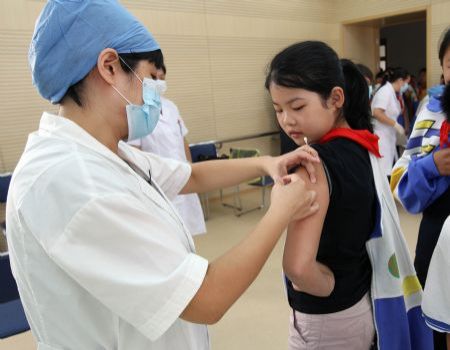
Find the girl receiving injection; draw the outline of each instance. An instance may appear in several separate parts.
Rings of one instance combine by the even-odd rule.
[[[393,279],[391,291],[396,291],[397,299],[391,298],[400,306],[398,310],[388,304],[386,310],[393,310],[388,317],[407,314],[400,281],[386,274],[388,258],[384,260],[383,250],[376,250],[372,254],[366,244],[370,238],[378,234],[381,238],[376,242],[382,245],[389,232],[378,232],[387,228],[385,216],[380,220],[380,205],[387,210],[393,210],[391,218],[397,215],[387,183],[378,165],[378,137],[373,135],[366,81],[354,64],[348,60],[339,60],[335,52],[323,42],[308,41],[295,44],[285,49],[275,56],[270,64],[266,82],[280,126],[298,145],[310,143],[318,152],[322,162],[316,165],[316,184],[309,181],[303,168],[297,169],[295,174],[304,179],[308,186],[316,191],[320,211],[308,218],[289,224],[282,265],[286,276],[288,300],[292,309],[289,340],[289,349],[369,350],[373,344],[375,329],[370,290],[378,290],[372,281],[372,275],[382,271],[379,281]],[[410,349],[408,325],[399,321],[407,332],[385,335],[383,322],[377,323],[379,349],[385,349],[386,341],[403,345],[402,349]],[[406,247],[401,239],[391,237],[390,241],[400,245],[402,272],[407,271],[411,278],[411,293],[416,295],[414,272]],[[417,338],[425,326],[422,321]],[[382,182],[374,181],[376,173]],[[387,249],[391,255],[397,248]],[[375,315],[381,317],[388,314],[382,312]],[[380,260],[380,270],[376,264]],[[398,349],[393,345],[388,349]]]

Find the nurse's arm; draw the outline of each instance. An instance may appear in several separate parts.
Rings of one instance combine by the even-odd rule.
[[[234,247],[221,256],[210,263],[201,286],[180,316],[183,319],[190,322],[212,324],[218,322],[225,313],[250,285],[257,276],[292,217],[299,218],[314,214],[317,210],[314,192],[306,192],[304,182],[299,180],[287,185],[275,184],[271,196],[271,206],[253,231]]]
[[[316,296],[323,297],[329,296],[334,288],[334,275],[330,269],[316,260],[322,231],[325,218],[329,204],[329,188],[324,170],[321,165],[317,165],[317,183],[313,184],[309,181],[308,177],[304,169],[299,169],[296,174],[303,178],[308,189],[317,191],[317,201],[319,204],[319,209],[316,214],[299,221],[294,221],[289,224],[285,244],[283,260],[283,268],[286,275],[293,284],[295,290],[305,292]]]
[[[269,175],[276,181],[281,181],[280,179],[287,174],[289,169],[297,165],[301,164],[305,166],[312,181],[315,181],[315,169],[314,164],[319,163],[320,161],[315,150],[308,146],[304,146],[282,156],[275,157],[267,156],[248,158],[224,160],[213,160],[202,162],[192,164],[192,172],[188,181],[180,193],[184,194],[189,193],[199,193],[206,192],[235,185],[254,178],[265,175]]]
[[[192,168],[192,172],[188,181],[180,193],[201,193],[210,191],[235,185],[250,179],[265,175],[264,164],[272,157],[258,157],[256,158],[248,158],[224,160],[212,160],[201,162],[191,164]]]
[[[187,138],[183,138],[185,154],[186,155],[186,159],[187,159],[189,163],[192,163],[192,157],[190,149],[189,144],[186,139]]]
[[[373,115],[375,119],[376,119],[381,123],[389,126],[394,127],[395,123],[395,121],[394,120],[389,118],[385,113],[385,110],[380,108],[375,108],[373,111]]]

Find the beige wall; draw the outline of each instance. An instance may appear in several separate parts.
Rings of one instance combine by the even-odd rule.
[[[430,39],[427,45],[428,69],[432,81],[437,81],[440,74],[436,51],[438,37],[449,22],[446,14],[450,13],[450,1],[424,0],[302,0],[294,1],[272,0],[183,0],[178,1],[156,0],[123,0],[124,4],[148,27],[158,40],[164,52],[168,69],[168,97],[176,102],[190,130],[189,142],[214,140],[276,130],[271,104],[263,85],[266,66],[273,55],[283,47],[296,41],[315,38],[327,42],[341,54],[343,50],[343,36],[348,34],[355,44],[374,34],[372,29],[364,27],[362,32],[345,33],[342,23],[350,23],[381,16],[393,15],[405,12],[428,9]],[[50,105],[39,97],[32,85],[27,62],[27,52],[35,20],[46,1],[42,0],[1,0],[0,5],[0,103],[0,171],[13,170],[25,144],[28,133],[36,129],[42,110],[56,111],[56,107]],[[372,65],[374,52],[354,50],[350,58]],[[269,139],[255,141],[264,150],[275,149]]]
[[[27,61],[28,45],[30,41],[36,19],[44,2],[40,1],[20,0],[0,1],[0,48],[2,53],[0,57],[0,172],[13,170],[24,147],[28,133],[36,129],[38,124],[40,114],[45,109],[55,110],[54,106],[49,107],[48,103],[39,97],[31,82],[31,77]]]
[[[233,137],[275,130],[272,108],[266,92],[263,87],[265,68],[271,57],[281,48],[293,42],[308,39],[324,40],[337,49],[339,42],[338,24],[333,22],[335,15],[333,0],[312,1],[254,0],[241,1],[201,0],[168,1],[128,0],[121,2],[128,8],[148,27],[158,40],[164,52],[168,69],[168,97],[176,102],[190,131],[188,138],[192,142]],[[41,114],[44,109],[55,111],[55,107],[42,100],[32,86],[27,61],[27,52],[35,20],[46,1],[40,0],[1,0],[0,5],[0,76],[0,171],[13,170],[26,142],[27,134],[36,129]],[[271,148],[264,144],[261,148]]]
[[[379,41],[379,30],[378,26],[372,25],[347,25],[342,27],[342,47],[341,55],[342,55],[356,63],[362,63],[371,69],[374,73],[378,71],[379,53],[378,45]]]

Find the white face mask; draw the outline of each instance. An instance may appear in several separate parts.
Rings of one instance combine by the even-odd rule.
[[[167,84],[165,80],[158,79],[154,82],[156,82],[156,89],[160,95],[163,95],[167,90]]]
[[[128,137],[127,141],[138,139],[151,134],[159,121],[161,110],[161,105],[159,93],[158,93],[153,79],[145,78],[142,80],[138,77],[142,84],[142,95],[144,103],[143,105],[135,105],[124,96],[113,84],[112,87],[128,104],[126,106],[126,110],[128,125]]]
[[[156,85],[156,81],[150,78],[146,78],[142,79],[130,68],[126,62],[122,60],[125,64],[142,84],[142,91],[143,105],[135,105],[113,85],[111,85],[114,90],[127,102],[126,110],[128,125],[128,137],[127,141],[129,141],[141,138],[152,133],[157,124],[158,123],[161,111],[161,105],[160,96]]]
[[[400,93],[402,94],[404,93],[408,90],[409,86],[409,85],[410,84],[406,83],[400,88]]]

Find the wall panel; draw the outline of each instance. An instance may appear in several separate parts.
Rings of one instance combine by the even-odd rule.
[[[323,40],[341,53],[342,22],[362,21],[367,18],[426,8],[430,8],[430,41],[427,45],[430,59],[430,73],[433,80],[438,78],[440,69],[437,63],[436,47],[439,36],[448,23],[446,14],[450,12],[450,0],[320,0],[316,1],[292,0],[123,0],[123,4],[141,20],[157,38],[164,52],[168,69],[168,97],[176,103],[190,130],[189,142],[232,137],[274,130],[276,126],[269,97],[263,86],[266,68],[272,56],[280,49],[296,41],[311,39]],[[44,4],[45,0],[5,0],[0,2],[0,46],[2,50],[0,57],[0,171],[13,170],[22,151],[28,133],[36,129],[42,110],[56,111],[56,107],[41,99],[32,86],[27,60],[27,52],[35,20]]]

